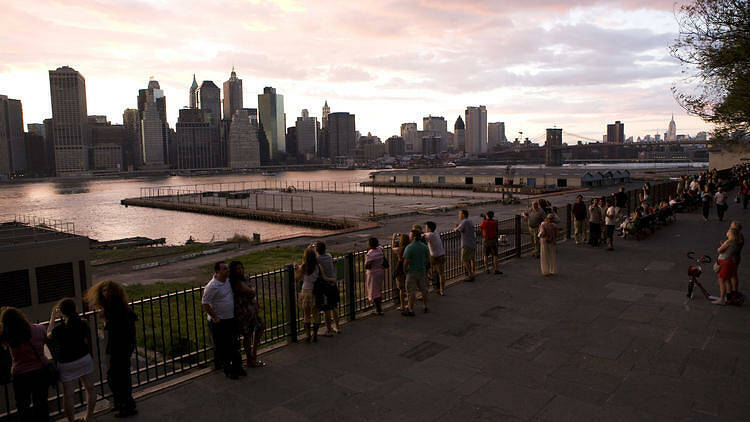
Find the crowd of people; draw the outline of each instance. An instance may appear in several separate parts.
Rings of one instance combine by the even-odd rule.
[[[80,317],[74,299],[64,298],[54,306],[47,327],[31,323],[18,308],[4,307],[0,313],[0,344],[10,352],[13,389],[19,418],[23,421],[48,421],[48,387],[62,384],[64,414],[70,422],[93,421],[96,402],[94,361],[90,325]],[[715,170],[681,178],[669,200],[656,203],[648,182],[637,193],[638,204],[629,215],[630,198],[623,188],[607,197],[593,198],[588,204],[580,194],[570,208],[575,244],[595,247],[606,244],[607,250],[613,250],[616,231],[624,238],[643,220],[651,218],[667,221],[677,212],[700,207],[705,221],[709,221],[711,209],[715,206],[718,220],[722,222],[731,201],[728,193],[738,186],[734,201],[746,209],[750,198],[750,164],[732,168],[731,177],[720,177]],[[426,221],[423,226],[416,224],[406,233],[394,233],[391,240],[394,263],[389,262],[386,252],[376,237],[368,239],[364,262],[366,298],[374,308],[373,314],[383,316],[383,287],[389,267],[393,266],[398,309],[404,317],[415,317],[418,298],[423,313],[430,313],[429,296],[431,290],[442,296],[446,294],[446,251],[435,221]],[[201,302],[207,317],[215,353],[215,366],[232,380],[248,374],[245,369],[266,366],[257,353],[265,328],[257,293],[245,275],[242,262],[219,262],[214,264],[214,275],[205,287]],[[131,360],[136,344],[136,315],[129,305],[123,287],[115,282],[101,281],[86,291],[85,301],[102,316],[106,334],[107,380],[112,393],[116,416],[127,417],[137,413],[131,385]],[[325,323],[326,331],[320,336],[331,337],[341,332],[338,312],[340,296],[336,265],[324,242],[318,241],[304,249],[301,264],[294,263],[298,294],[298,305],[303,317],[305,343],[317,343],[321,325]],[[532,256],[539,259],[542,276],[551,276],[557,273],[556,247],[561,223],[557,209],[543,198],[532,202],[528,210],[522,213],[532,244]],[[724,306],[739,294],[738,268],[744,243],[741,222],[732,221],[717,252],[718,258],[714,269],[718,277],[719,295],[713,303]],[[460,260],[467,282],[473,282],[476,276],[477,230],[466,209],[461,209],[453,229],[460,243]],[[481,215],[482,257],[486,273],[501,274],[498,263],[499,224],[491,210]],[[79,381],[84,388],[87,405],[86,418],[74,419],[74,391]],[[45,352],[46,346],[57,364],[53,366]],[[243,365],[241,350],[243,345],[246,357]]]
[[[18,417],[22,421],[47,421],[49,417],[48,389],[61,383],[63,396],[63,412],[69,422],[93,421],[96,401],[95,381],[96,377],[93,353],[91,326],[79,316],[74,299],[65,298],[54,304],[47,328],[40,324],[31,323],[21,311],[14,307],[4,307],[0,315],[0,344],[10,352],[10,372]],[[112,394],[115,417],[125,417],[137,414],[136,404],[132,396],[131,369],[131,357],[135,349],[136,341],[135,323],[137,316],[131,309],[122,286],[115,282],[103,281],[94,285],[87,291],[85,299],[91,308],[97,310],[105,323],[106,342],[105,351],[108,383]],[[76,419],[74,413],[74,392],[79,380],[86,393],[86,417]],[[45,352],[45,346],[50,350],[56,365],[49,360]]]

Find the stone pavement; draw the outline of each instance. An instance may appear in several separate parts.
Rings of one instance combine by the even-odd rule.
[[[140,415],[131,421],[223,420],[282,421],[323,421],[378,420],[387,421],[542,420],[750,420],[750,303],[743,308],[715,306],[698,295],[686,303],[687,251],[714,256],[729,223],[703,222],[697,214],[680,214],[676,222],[643,241],[617,240],[614,253],[566,242],[558,246],[559,275],[548,278],[541,277],[537,261],[527,257],[504,264],[505,276],[480,276],[475,283],[455,283],[444,297],[432,296],[432,313],[405,319],[393,310],[382,317],[368,317],[344,326],[344,333],[313,345],[299,344],[283,347],[263,356],[270,366],[249,371],[249,376],[234,382],[215,372],[138,401]],[[717,292],[715,276],[708,264],[701,279],[710,292]],[[748,225],[750,221],[734,203],[728,215]],[[750,268],[747,258],[739,270],[746,275]],[[101,421],[114,421],[112,413],[100,417]]]

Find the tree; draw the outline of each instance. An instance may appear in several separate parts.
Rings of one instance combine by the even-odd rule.
[[[681,62],[685,76],[680,87],[676,85],[672,87],[673,94],[682,107],[689,112],[715,125],[714,138],[726,140],[744,137],[750,132],[750,4],[748,0],[695,0],[694,4],[682,5],[676,15],[680,34],[670,47],[671,55]]]

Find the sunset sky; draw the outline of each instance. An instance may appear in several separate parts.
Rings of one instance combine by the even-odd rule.
[[[0,93],[23,101],[24,123],[40,122],[51,116],[48,71],[68,64],[86,77],[89,114],[106,114],[113,123],[121,123],[123,109],[136,107],[137,89],[145,88],[151,75],[159,81],[166,94],[170,126],[174,126],[179,109],[188,104],[188,90],[195,72],[199,81],[212,79],[220,88],[234,66],[243,83],[245,107],[257,107],[257,94],[270,85],[284,96],[288,127],[304,107],[317,117],[326,98],[332,110],[356,113],[356,128],[363,133],[372,132],[384,139],[398,132],[402,122],[420,121],[427,114],[445,116],[450,129],[467,105],[487,105],[488,121],[505,121],[507,138],[514,138],[519,130],[532,137],[555,125],[573,133],[600,140],[607,123],[623,120],[627,137],[665,132],[671,113],[675,114],[679,134],[708,129],[699,119],[687,116],[674,100],[669,87],[681,78],[679,65],[667,54],[677,31],[672,0],[575,1],[389,0],[330,1],[262,0],[228,1],[161,0],[23,1],[1,0]]]

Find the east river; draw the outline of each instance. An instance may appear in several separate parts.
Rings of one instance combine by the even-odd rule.
[[[182,244],[191,236],[197,241],[224,240],[237,234],[251,237],[253,233],[259,233],[264,240],[278,239],[301,234],[319,234],[324,231],[310,228],[189,213],[138,207],[125,207],[119,204],[121,199],[139,196],[141,187],[151,187],[267,180],[360,182],[368,180],[372,170],[323,170],[303,172],[282,172],[274,176],[263,176],[259,174],[245,174],[210,176],[172,176],[124,179],[58,180],[0,184],[0,221],[11,220],[15,214],[49,218],[74,223],[76,233],[100,240],[110,240],[128,237],[141,236],[153,238],[166,238],[167,244]],[[681,164],[654,163],[650,164],[627,164],[589,165],[588,168],[632,168],[685,166]]]
[[[76,233],[100,240],[109,240],[137,236],[156,238],[165,237],[168,244],[183,244],[191,235],[196,241],[225,240],[236,233],[251,237],[253,233],[260,233],[262,239],[270,240],[302,234],[318,234],[324,231],[310,228],[197,214],[138,207],[125,207],[119,204],[121,199],[140,196],[140,187],[151,187],[236,182],[256,180],[328,180],[361,182],[367,180],[371,170],[323,170],[304,172],[282,172],[275,176],[263,176],[259,174],[246,174],[184,177],[176,176],[124,179],[59,180],[49,181],[0,184],[0,221],[11,220],[15,214],[49,218],[74,223]]]

